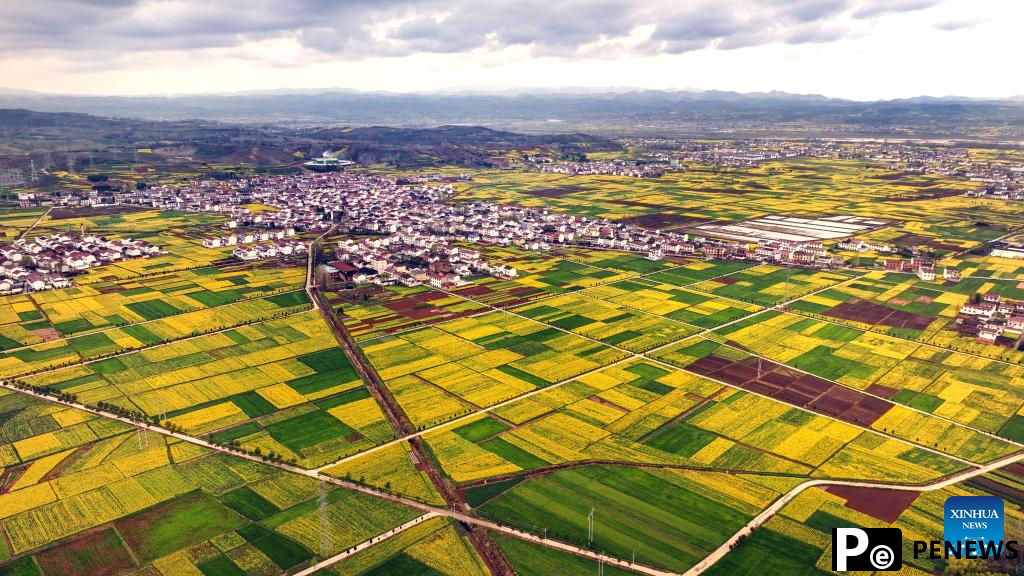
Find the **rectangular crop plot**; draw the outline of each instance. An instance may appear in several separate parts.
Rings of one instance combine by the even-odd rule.
[[[577,294],[567,294],[518,308],[513,312],[576,334],[635,352],[642,352],[696,333],[698,328],[681,322],[638,311],[598,298],[590,298]]]
[[[813,292],[851,279],[855,274],[842,271],[823,271],[808,269],[785,268],[767,265],[760,265],[711,280],[704,281],[688,286],[693,290],[715,294],[744,302],[769,306]]]
[[[711,328],[749,315],[763,309],[759,305],[732,300],[678,287],[646,278],[636,278],[589,289],[582,293],[624,306],[703,328]]]
[[[527,319],[499,311],[485,315],[460,319],[395,336],[380,339],[365,344],[363,350],[416,425],[441,422],[467,412],[474,406],[489,406],[599,367],[624,357],[626,353]]]
[[[349,331],[358,341],[379,335],[443,321],[475,313],[487,307],[483,304],[421,286],[410,288],[397,286],[379,289],[369,293],[369,300],[365,302],[348,302],[338,297],[330,299],[338,312]]]
[[[221,533],[245,525],[245,518],[200,493],[194,492],[120,520],[115,525],[142,562],[158,558],[183,547],[201,542]]]

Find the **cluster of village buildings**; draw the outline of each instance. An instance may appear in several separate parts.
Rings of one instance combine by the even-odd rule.
[[[306,246],[290,238],[298,231],[322,231],[336,225],[338,232],[382,236],[419,235],[417,243],[440,247],[452,242],[484,243],[536,250],[563,244],[636,252],[654,261],[672,255],[744,260],[819,268],[842,267],[843,258],[829,254],[822,242],[798,242],[768,239],[755,243],[718,240],[689,234],[645,228],[631,223],[572,215],[543,209],[491,203],[446,203],[453,190],[451,184],[402,185],[395,179],[345,172],[271,176],[226,181],[202,180],[181,186],[159,186],[124,193],[121,201],[131,205],[224,213],[229,217],[226,234],[203,239],[204,247],[235,246],[235,256],[245,259],[266,258],[305,252]],[[275,211],[252,213],[244,206],[255,203],[271,206]],[[398,242],[377,248],[402,251],[417,244]],[[373,267],[359,261],[348,262],[360,269]]]
[[[70,276],[96,266],[129,259],[141,258],[164,253],[163,249],[140,240],[130,239],[110,239],[90,234],[60,234],[17,239],[10,243],[0,243],[0,254],[3,258],[0,268],[0,294],[8,294],[70,287],[73,283]]]
[[[683,170],[678,163],[673,164],[667,163],[642,163],[620,160],[594,161],[546,163],[540,164],[539,169],[542,173],[555,173],[573,175],[614,175],[641,178],[657,178],[663,176],[666,172]]]
[[[449,289],[468,284],[467,276],[485,274],[506,278],[515,278],[518,274],[517,268],[504,264],[491,265],[477,251],[457,246],[434,235],[415,233],[398,233],[388,237],[372,237],[359,240],[345,239],[338,242],[337,259],[327,263],[326,272],[337,278],[354,284],[371,282],[383,286],[398,284],[411,287],[426,284],[436,288]]]
[[[883,260],[883,265],[886,270],[891,271],[916,274],[920,280],[932,282],[936,280],[937,274],[933,260],[917,257],[908,259],[888,258]],[[943,281],[954,283],[959,282],[962,278],[961,272],[957,269],[953,267],[944,267],[942,274]]]
[[[632,149],[645,152],[652,157],[669,163],[690,162],[735,168],[753,168],[765,162],[805,156],[810,152],[810,145],[805,142],[786,141],[770,139],[752,139],[728,141],[700,141],[657,138],[637,138],[626,140],[625,144]]]
[[[424,184],[434,182],[445,183],[473,181],[470,173],[449,174],[437,173],[418,173],[416,174],[408,174],[400,176],[396,181],[399,184]]]
[[[976,294],[977,295],[960,309],[956,322],[960,334],[973,336],[980,342],[1016,345],[1024,334],[1024,301],[1004,299],[997,293]]]
[[[243,260],[257,260],[304,254],[308,252],[308,245],[305,241],[294,239],[295,227],[286,228],[270,228],[258,230],[246,230],[221,236],[208,237],[203,239],[203,246],[210,248],[230,247],[235,245],[232,255]],[[237,228],[240,220],[248,224],[263,224],[269,226],[276,222],[277,218],[271,214],[266,218],[262,215],[232,220],[226,225],[230,228]]]

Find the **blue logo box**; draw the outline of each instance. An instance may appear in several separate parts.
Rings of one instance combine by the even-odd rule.
[[[964,547],[968,541],[976,541],[980,544],[998,543],[1004,541],[1004,501],[996,496],[952,496],[946,499],[944,506],[944,539],[955,547],[958,540]]]

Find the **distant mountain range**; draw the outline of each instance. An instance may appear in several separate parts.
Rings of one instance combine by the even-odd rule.
[[[427,127],[448,124],[469,124],[538,132],[575,131],[633,133],[703,133],[717,131],[779,130],[876,135],[919,135],[965,137],[974,134],[1017,136],[1024,132],[1024,97],[1001,99],[978,99],[955,97],[924,97],[868,102],[778,92],[742,93],[723,91],[641,91],[575,92],[529,91],[501,95],[476,93],[418,94],[362,92],[343,90],[319,91],[299,90],[172,96],[81,96],[46,94],[0,89],[0,108],[15,108],[46,112],[76,112],[102,116],[156,120],[200,119],[225,122],[294,125]]]

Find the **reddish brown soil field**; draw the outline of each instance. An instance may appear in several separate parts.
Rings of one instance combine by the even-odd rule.
[[[697,224],[709,221],[708,219],[691,217],[682,215],[658,212],[623,218],[616,220],[619,222],[638,225],[651,228],[666,228]]]
[[[868,393],[885,398],[892,398],[898,391],[897,389],[877,384],[871,384],[867,389]]]
[[[21,475],[28,469],[29,465],[19,465],[21,466],[10,467],[0,472],[0,495],[7,493],[14,484],[16,484]]]
[[[985,477],[979,476],[966,481],[968,485],[1009,501],[1013,504],[1019,507],[1024,506],[1024,492],[991,479]]]
[[[113,529],[107,529],[95,531],[76,537],[39,554],[36,557],[44,573],[50,576],[64,575],[87,576],[108,576],[136,566]]]
[[[923,188],[928,183],[922,183],[902,182],[901,184],[913,186],[922,188],[919,192],[912,195],[904,196],[899,195],[887,197],[885,200],[891,202],[907,202],[934,199],[961,195],[965,192],[962,190],[938,187],[927,188]]]
[[[702,188],[695,188],[695,190],[700,192],[724,194],[737,195],[741,195],[751,193],[757,193],[757,191],[752,190],[748,190],[724,188],[700,187]]]
[[[888,523],[896,521],[899,517],[916,499],[920,493],[918,492],[844,486],[831,486],[824,489],[828,492],[845,499],[847,507]]]
[[[894,309],[869,301],[855,299],[840,304],[824,312],[827,316],[876,325],[923,330],[927,328],[935,319],[929,316]]]
[[[1001,471],[1009,473],[1020,478],[1024,479],[1024,464],[1018,463],[1014,463],[1003,467]]]
[[[904,246],[929,246],[941,250],[956,251],[961,250],[959,246],[955,244],[941,242],[934,238],[916,234],[906,234],[891,240],[894,244]]]
[[[739,361],[733,361],[713,354],[697,360],[687,366],[688,370],[785,402],[791,405],[804,408],[851,423],[866,426],[872,424],[892,407],[892,403],[865,393],[834,384],[820,377],[803,373],[777,363],[752,357]]]
[[[585,191],[590,190],[590,188],[568,185],[570,186],[565,186],[525,191],[524,193],[534,196],[550,198],[554,198]]]
[[[50,219],[55,220],[83,217],[88,217],[137,212],[149,210],[149,208],[138,206],[102,206],[99,207],[54,208],[50,214]]]
[[[638,201],[624,200],[608,200],[607,203],[614,204],[630,206],[643,207],[653,208],[660,209],[664,209],[666,205],[662,204],[650,203]]]
[[[467,296],[481,296],[495,292],[486,286],[482,285],[478,285],[465,288],[458,290],[458,294],[463,294]]]

